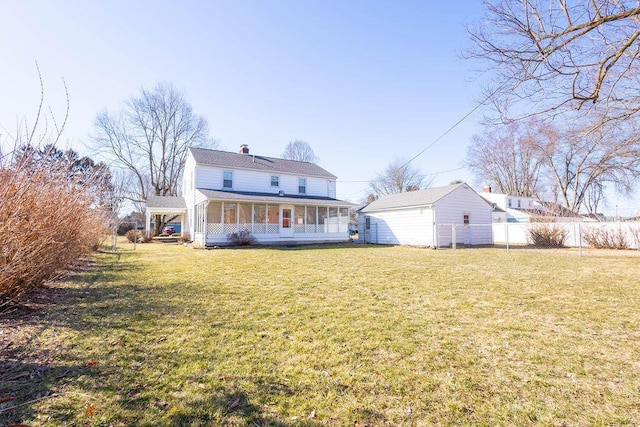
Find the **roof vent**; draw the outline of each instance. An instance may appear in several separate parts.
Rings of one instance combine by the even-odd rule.
[[[285,194],[283,190],[280,190],[278,194],[280,197],[283,197]]]
[[[240,146],[240,150],[239,153],[241,154],[248,155],[249,153],[249,148],[247,144],[243,144]]]

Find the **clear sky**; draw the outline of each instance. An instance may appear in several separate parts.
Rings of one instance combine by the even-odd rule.
[[[235,152],[245,142],[256,155],[279,156],[288,142],[297,139],[308,141],[320,159],[321,166],[338,176],[338,198],[359,201],[369,180],[392,159],[413,157],[471,109],[480,92],[473,70],[477,65],[457,56],[468,41],[464,24],[480,18],[481,1],[469,0],[452,3],[437,1],[209,1],[205,2],[117,1],[112,2],[0,0],[0,126],[0,134],[15,133],[16,121],[35,118],[40,88],[34,63],[37,59],[44,79],[46,104],[61,118],[65,106],[62,76],[67,82],[70,98],[70,118],[62,141],[81,153],[91,155],[88,142],[96,113],[104,109],[115,110],[143,86],[151,88],[159,81],[169,81],[184,90],[195,111],[208,119],[211,136],[219,140],[223,149]],[[471,177],[461,166],[470,137],[477,129],[478,114],[471,117],[418,158],[414,164],[425,174],[436,173],[433,185],[445,185],[456,179],[471,181]]]
[[[160,81],[170,82],[184,90],[195,112],[207,118],[211,136],[220,141],[222,150],[236,151],[241,144],[248,144],[252,154],[279,156],[288,142],[297,139],[308,141],[320,159],[320,165],[338,177],[338,198],[358,202],[365,194],[367,183],[394,158],[411,158],[433,142],[475,106],[481,90],[477,70],[479,64],[458,57],[468,42],[465,26],[482,16],[482,1],[476,0],[449,2],[429,0],[409,1],[307,1],[301,0],[273,1],[68,1],[0,0],[0,140],[14,133],[17,121],[33,122],[41,93],[34,61],[39,63],[45,86],[45,102],[58,118],[63,116],[65,102],[62,76],[66,81],[70,97],[70,117],[62,142],[85,155],[93,155],[88,144],[96,113],[104,109],[117,110],[125,99],[138,93],[141,86],[150,88]],[[415,160],[414,165],[434,179],[434,187],[460,178],[474,185],[472,176],[461,166],[472,134],[479,132],[480,111],[475,113]]]

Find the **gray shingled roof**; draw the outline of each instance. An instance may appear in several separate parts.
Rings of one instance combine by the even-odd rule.
[[[336,176],[317,165],[313,163],[259,156],[259,155],[246,154],[192,147],[190,150],[196,162],[200,164],[222,167],[235,168],[283,173],[303,176],[309,176],[322,177],[336,179]]]
[[[446,195],[458,188],[464,186],[469,188],[465,183],[440,187],[429,188],[423,190],[413,191],[383,196],[362,209],[361,212],[370,212],[388,209],[392,209],[408,207],[429,205],[433,204]]]
[[[165,209],[169,210],[173,209],[180,210],[187,210],[186,204],[183,197],[165,196],[148,196],[146,203],[147,208],[158,209]]]
[[[242,192],[236,192],[215,190],[203,189],[196,189],[209,199],[227,201],[257,203],[268,203],[308,205],[316,205],[348,207],[354,205],[348,202],[326,197],[301,196],[297,195],[288,195],[280,196],[276,194],[268,193]]]

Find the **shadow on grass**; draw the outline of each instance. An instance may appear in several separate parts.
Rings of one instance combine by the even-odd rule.
[[[269,251],[273,250],[278,251],[290,251],[294,250],[301,251],[331,250],[342,249],[351,249],[355,250],[366,249],[387,248],[395,245],[379,244],[344,243],[327,243],[325,244],[273,244],[275,245],[260,244],[244,246],[223,246],[207,247],[206,250],[246,250],[250,249],[255,250],[262,250]]]
[[[165,311],[173,309],[169,303],[149,287],[122,282],[123,277],[128,277],[141,268],[134,263],[120,262],[121,254],[102,254],[102,260],[90,265],[82,272],[66,278],[62,283],[52,283],[25,298],[20,308],[4,315],[0,321],[0,426],[18,424],[24,420],[33,419],[36,414],[35,407],[40,401],[58,398],[66,393],[65,386],[72,383],[83,388],[79,381],[87,383],[87,394],[100,388],[100,376],[104,375],[102,367],[85,354],[74,349],[75,343],[69,341],[75,331],[86,336],[108,336],[115,332],[130,330],[132,321],[151,316],[162,316]],[[63,405],[50,414],[57,423],[77,422],[78,413],[67,406]]]
[[[236,425],[286,427],[294,424],[283,421],[272,415],[266,413],[258,406],[251,403],[248,395],[244,392],[225,389],[213,396],[197,399],[170,416],[170,425],[178,426],[191,425]],[[311,422],[301,422],[297,421],[295,425],[304,425],[313,426],[318,425]]]
[[[0,425],[17,425],[28,419],[33,419],[37,412],[34,405],[44,400],[57,398],[61,395],[66,384],[74,383],[81,377],[95,374],[96,370],[89,364],[78,364],[70,365],[53,363],[50,359],[39,359],[26,356],[23,348],[19,346],[4,352],[0,354],[6,360],[0,363]],[[65,423],[73,421],[77,415],[76,411],[71,411],[62,409],[52,416],[54,423]],[[85,397],[76,395],[75,397],[85,401],[81,406],[83,412],[93,403]]]

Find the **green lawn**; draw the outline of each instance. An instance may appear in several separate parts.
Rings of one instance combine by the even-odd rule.
[[[2,323],[0,342],[0,424],[125,426],[132,425],[311,425],[559,425],[639,425],[640,416],[640,258],[619,252],[581,258],[573,251],[498,250],[494,249],[446,250],[350,245],[323,247],[198,250],[176,245],[146,244],[119,254],[101,254],[93,268],[46,291],[38,311],[10,315]]]

